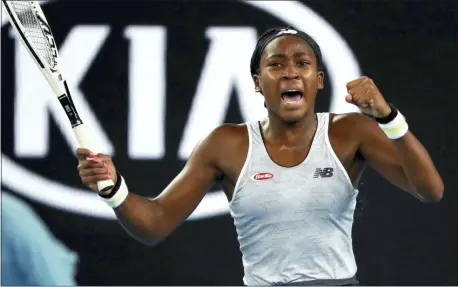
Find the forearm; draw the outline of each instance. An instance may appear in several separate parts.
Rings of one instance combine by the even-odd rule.
[[[408,125],[403,115],[392,105],[388,104],[374,83],[370,78],[364,76],[347,84],[348,95],[346,97],[346,101],[357,105],[363,113],[375,119],[385,136],[381,137],[381,133],[367,125],[361,134],[363,135],[361,148],[366,156],[378,170],[382,174],[393,183],[406,189],[410,192],[414,193],[426,201],[437,201],[441,199],[444,187],[441,179],[430,157],[424,147],[409,130]]]
[[[109,207],[113,209],[119,222],[131,236],[148,245],[153,245],[163,240],[189,216],[195,210],[219,172],[215,167],[213,155],[220,152],[220,145],[211,148],[211,152],[205,151],[209,148],[204,145],[193,152],[185,167],[164,190],[160,192],[158,196],[153,199],[148,199],[130,192],[124,179],[116,170],[110,157],[102,154],[95,155],[88,150],[81,148],[77,150],[78,160],[78,171],[83,183],[98,194],[99,198],[105,202]],[[98,182],[110,178],[115,184],[111,189],[99,191]]]
[[[167,236],[170,231],[167,230],[165,222],[163,209],[157,201],[148,199],[130,192],[129,191],[124,179],[117,172],[117,179],[114,188],[107,194],[98,194],[114,211],[118,220],[124,229],[133,237],[147,245],[153,245],[161,241]]]
[[[132,193],[129,193],[125,201],[118,207],[114,209],[116,215],[118,220],[124,229],[133,237],[147,245],[154,245],[160,242],[168,235],[168,231],[160,224],[163,212],[157,202],[148,199]]]
[[[415,188],[414,192],[418,194],[426,200],[437,201],[441,199],[444,187],[442,180],[437,170],[428,153],[424,147],[413,134],[409,130],[405,135],[398,139],[392,140],[396,148],[399,159],[406,177],[411,186]]]

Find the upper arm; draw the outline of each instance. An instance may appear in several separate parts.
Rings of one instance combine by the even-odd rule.
[[[359,146],[359,151],[371,167],[373,168],[391,183],[404,190],[409,191],[413,190],[404,172],[400,162],[400,158],[393,143],[385,134],[378,125],[376,121],[362,114],[354,114],[352,120],[355,121],[353,126],[357,127],[357,133],[360,141]]]
[[[219,150],[218,147],[224,136],[224,125],[217,128],[201,141],[196,146],[181,172],[175,177],[162,193],[157,196],[153,201],[157,203],[161,211],[161,215],[158,223],[163,225],[161,229],[165,230],[169,233],[185,220],[195,209],[201,201],[204,196],[211,185],[222,173],[217,166]]]

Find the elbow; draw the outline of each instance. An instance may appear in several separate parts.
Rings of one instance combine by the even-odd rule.
[[[148,247],[153,247],[163,241],[166,238],[160,238],[156,237],[154,238],[143,239],[142,238],[141,243]]]
[[[149,236],[142,234],[143,235],[133,234],[129,232],[132,237],[138,242],[148,247],[152,247],[164,240],[163,239],[155,237]]]
[[[166,239],[172,231],[171,227],[167,224],[167,218],[164,217],[164,212],[162,208],[158,203],[158,202],[153,200],[152,202],[156,205],[154,215],[149,218],[147,226],[148,226],[146,232],[143,234],[141,242],[148,247],[152,247],[160,243]]]
[[[166,239],[170,234],[172,230],[167,229],[162,226],[156,229],[151,229],[153,230],[141,238],[141,242],[148,247],[152,247],[160,243]]]
[[[156,245],[165,240],[168,234],[167,235],[158,233],[159,232],[151,232],[151,229],[147,232],[139,232],[135,233],[131,231],[128,230],[128,233],[137,241],[142,244],[148,247],[152,247]]]
[[[166,236],[163,236],[156,233],[150,232],[146,233],[138,234],[136,236],[132,234],[135,239],[144,245],[148,247],[152,247],[156,245],[165,240]]]
[[[421,195],[422,202],[427,203],[437,203],[441,201],[443,197],[444,189],[444,185],[442,181],[440,181],[440,182],[434,185],[427,188],[419,194]]]

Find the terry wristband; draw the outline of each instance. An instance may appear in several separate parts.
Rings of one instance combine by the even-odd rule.
[[[387,122],[383,121],[386,119],[376,119],[380,127],[388,137],[389,138],[395,140],[393,139],[398,139],[405,135],[407,133],[408,129],[408,125],[403,115],[392,105],[390,105],[392,110],[390,114],[387,118],[392,118]]]
[[[106,195],[100,194],[101,193],[98,194],[101,199],[108,204],[111,208],[115,208],[119,206],[124,202],[128,195],[128,189],[126,184],[125,181],[121,175],[117,172],[117,175],[118,179],[110,194]]]

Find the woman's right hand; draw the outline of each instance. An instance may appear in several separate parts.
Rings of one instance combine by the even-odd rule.
[[[77,168],[82,182],[94,192],[98,192],[97,182],[103,180],[111,179],[115,183],[117,182],[117,178],[116,169],[114,165],[110,156],[100,153],[96,155],[89,150],[84,148],[78,148],[76,151],[78,162],[79,163]],[[107,194],[111,193],[111,189],[107,191],[103,192],[103,194]]]

